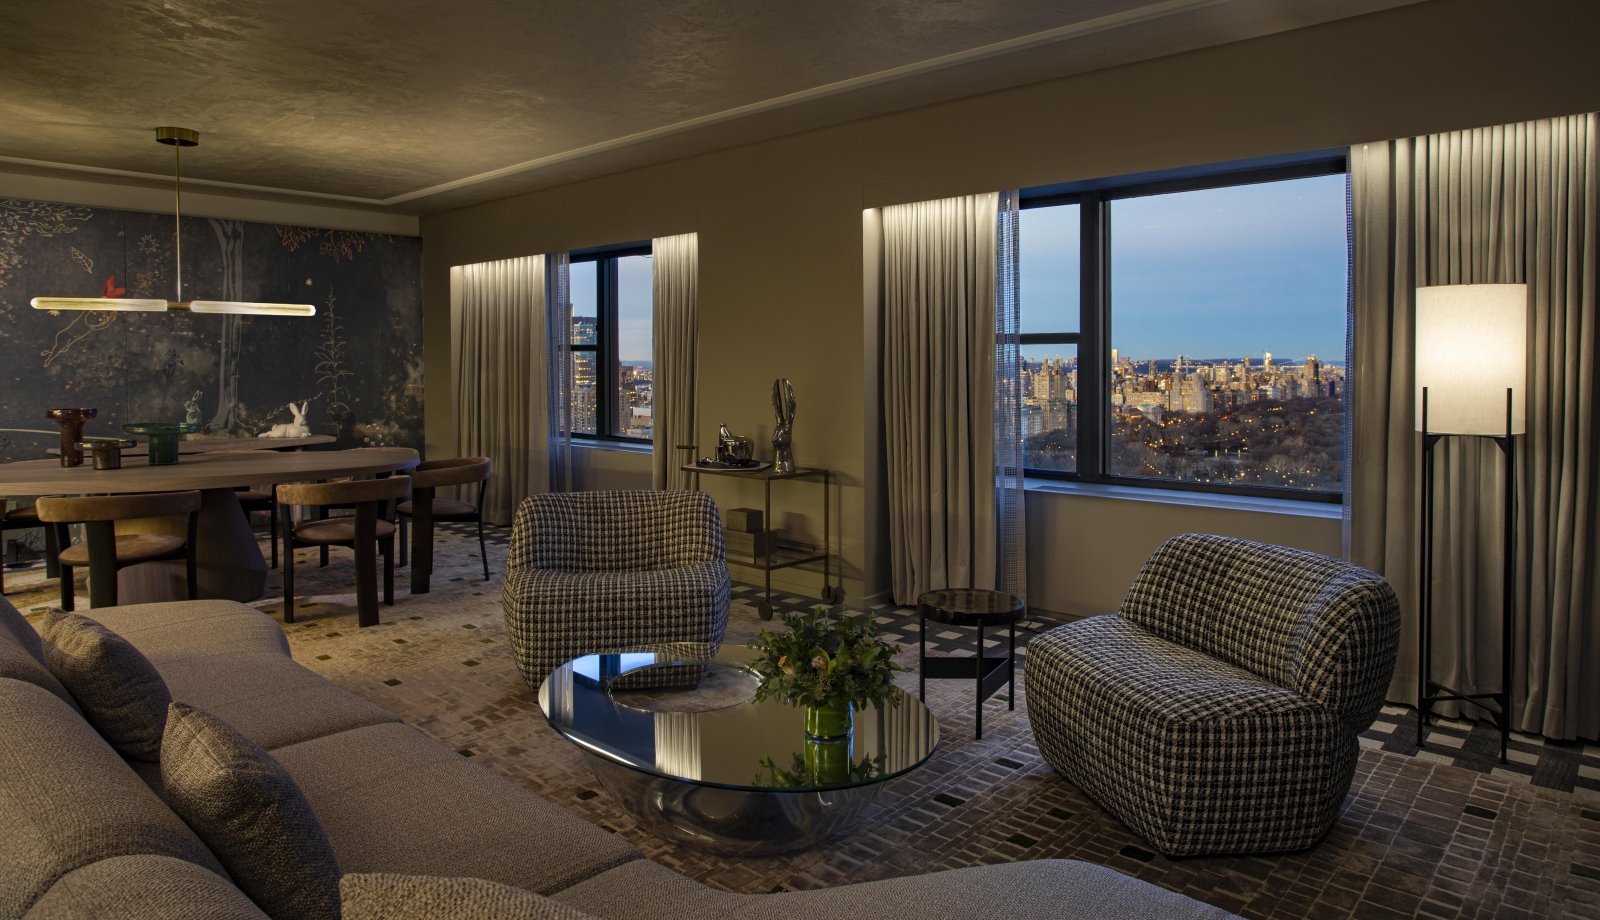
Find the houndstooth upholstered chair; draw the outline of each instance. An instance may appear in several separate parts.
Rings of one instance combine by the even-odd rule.
[[[577,656],[665,643],[706,643],[714,651],[724,636],[729,611],[730,585],[718,508],[706,493],[678,491],[602,491],[534,495],[522,502],[515,517],[502,594],[504,619],[520,671],[535,690],[550,671]]]
[[[1188,533],[1165,541],[1144,564],[1117,614],[1089,618],[1043,633],[1028,646],[1025,680],[1028,717],[1042,753],[1052,766],[1162,852],[1171,856],[1281,852],[1309,848],[1332,827],[1351,783],[1359,751],[1358,736],[1378,715],[1395,665],[1399,634],[1399,602],[1386,580],[1358,566],[1312,552],[1217,536]]]

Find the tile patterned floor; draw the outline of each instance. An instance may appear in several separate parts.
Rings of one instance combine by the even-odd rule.
[[[302,556],[300,621],[285,628],[297,659],[352,691],[389,708],[443,743],[634,842],[652,858],[721,888],[751,892],[809,888],[989,862],[1065,857],[1098,862],[1250,917],[1590,917],[1600,916],[1600,794],[1594,750],[1518,737],[1512,766],[1495,764],[1480,727],[1447,722],[1434,737],[1454,741],[1412,756],[1406,709],[1388,709],[1364,742],[1357,775],[1339,823],[1322,843],[1307,852],[1274,857],[1166,859],[1150,849],[1049,768],[1033,744],[1022,697],[1013,713],[999,697],[985,706],[985,738],[975,743],[970,685],[955,681],[929,682],[929,703],[942,723],[942,745],[926,766],[891,783],[852,830],[805,854],[766,858],[718,857],[664,843],[639,830],[599,789],[576,751],[547,727],[505,648],[498,593],[505,552],[504,530],[489,545],[493,582],[481,580],[474,538],[446,527],[431,595],[408,597],[405,573],[399,575],[397,607],[385,609],[383,626],[357,629],[348,555],[319,570],[309,550]],[[7,579],[17,606],[37,610],[54,601],[53,585],[34,572]],[[884,634],[906,640],[901,660],[915,662],[916,617],[911,611],[877,610]],[[745,642],[764,626],[749,602],[756,590],[737,588],[728,639]],[[940,629],[934,641],[943,653],[960,653],[964,631]],[[276,617],[281,583],[274,572],[259,608]],[[1023,662],[1031,629],[1019,633]],[[804,607],[804,598],[782,598],[783,605]],[[901,676],[914,689],[914,673]]]

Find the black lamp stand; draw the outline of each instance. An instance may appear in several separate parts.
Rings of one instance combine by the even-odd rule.
[[[1422,452],[1421,461],[1421,557],[1419,669],[1417,743],[1419,749],[1424,746],[1428,722],[1435,704],[1448,701],[1468,702],[1488,712],[1499,729],[1501,737],[1500,761],[1506,763],[1510,724],[1510,683],[1512,674],[1515,492],[1515,456],[1512,422],[1513,388],[1506,389],[1506,435],[1490,437],[1505,454],[1503,603],[1502,616],[1502,654],[1500,689],[1494,692],[1466,693],[1431,680],[1433,538],[1434,522],[1434,493],[1433,448],[1445,437],[1474,437],[1478,435],[1455,435],[1428,432],[1428,388],[1423,386],[1421,405]]]

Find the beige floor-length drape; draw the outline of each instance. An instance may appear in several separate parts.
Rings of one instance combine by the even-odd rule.
[[[1414,402],[1414,291],[1419,285],[1526,282],[1531,298],[1526,436],[1518,439],[1514,672],[1511,679],[1513,727],[1559,739],[1600,738],[1600,544],[1600,444],[1600,378],[1596,374],[1597,202],[1596,117],[1583,115],[1357,146],[1351,153],[1355,316],[1350,546],[1352,560],[1385,574],[1400,592],[1406,616],[1391,699],[1415,703],[1417,674],[1418,442]],[[1433,678],[1467,692],[1493,692],[1500,682],[1503,467],[1500,451],[1487,439],[1446,438],[1435,452],[1437,517],[1435,553]]]
[[[530,494],[550,489],[550,373],[546,302],[546,256],[539,255],[451,268],[451,307],[457,455],[487,456],[495,465],[485,496],[484,518],[493,524],[510,525],[518,503]]]
[[[993,193],[884,207],[884,402],[892,580],[895,602],[913,605],[920,593],[942,587],[995,587],[997,534],[994,447],[996,291],[996,229],[999,195]]]
[[[679,469],[689,456],[678,447],[697,443],[695,427],[697,376],[696,364],[698,300],[698,236],[693,233],[654,239],[652,246],[653,336],[653,391],[652,422],[653,434],[652,481],[655,489],[689,490],[693,474]]]

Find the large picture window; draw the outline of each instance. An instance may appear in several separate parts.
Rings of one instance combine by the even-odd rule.
[[[652,267],[649,243],[572,254],[570,264],[570,288],[574,374],[572,393],[572,422],[574,436],[597,439],[650,441],[652,434],[653,377],[652,368]]]
[[[1025,464],[1030,475],[1176,488],[1337,499],[1341,490],[1348,274],[1347,207],[1343,158],[1320,157],[1286,165],[1024,192],[1019,241]]]

